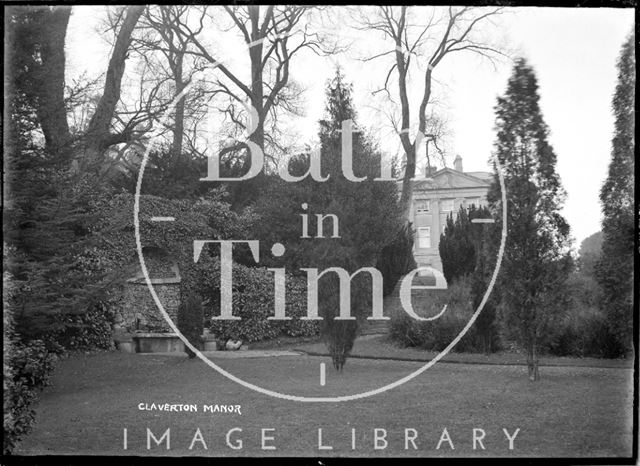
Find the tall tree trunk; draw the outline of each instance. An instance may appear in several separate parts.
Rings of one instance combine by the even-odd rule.
[[[33,65],[34,93],[38,121],[44,134],[46,151],[54,155],[62,154],[61,150],[70,145],[71,139],[66,116],[66,108],[64,100],[65,74],[65,38],[71,11],[71,7],[40,7],[35,13],[36,22],[35,41],[32,45],[36,46],[40,53],[40,63]],[[126,11],[108,67],[104,91],[93,116],[83,137],[83,143],[74,150],[74,156],[85,162],[95,162],[109,145],[126,141],[130,134],[110,134],[110,125],[120,94],[120,88],[132,32],[145,6],[129,6]]]
[[[535,336],[531,335],[528,342],[527,355],[527,359],[528,373],[530,381],[536,381],[540,379],[539,373],[537,347],[537,342]]]
[[[65,75],[65,56],[64,49],[66,33],[72,7],[60,6],[46,10],[41,26],[40,49],[41,65],[38,73],[37,86],[37,113],[45,139],[45,146],[48,153],[54,155],[59,155],[61,150],[70,142],[70,136],[64,99]]]
[[[172,143],[172,152],[175,157],[180,157],[182,154],[184,131],[185,98],[184,97],[177,102],[175,112],[175,118]],[[180,93],[185,87],[184,83],[177,83],[176,90]]]
[[[413,191],[413,179],[415,176],[416,165],[415,154],[415,147],[412,145],[406,152],[406,164],[405,173],[403,179],[402,189],[400,201],[400,206],[403,218],[405,219],[407,226],[411,221],[410,214]]]
[[[184,130],[184,118],[186,98],[184,95],[176,104],[174,120],[174,125],[172,145],[172,153],[174,157],[181,157],[183,144]],[[180,94],[184,89],[186,85],[183,81],[183,55],[178,55],[176,58],[174,73],[175,84],[176,88],[176,94]]]
[[[264,38],[260,25],[260,5],[251,5],[247,7],[250,20],[250,27],[249,36],[252,44],[249,49],[251,73],[250,93],[251,103],[256,112],[257,121],[253,121],[255,127],[248,139],[258,147],[264,154],[265,148],[264,123],[266,116],[264,98],[263,67],[262,63],[263,43],[259,40]],[[241,183],[236,183],[231,187],[232,208],[240,209],[253,201],[259,194],[261,185],[264,179],[264,168],[258,175]],[[247,150],[247,158],[244,162],[244,172],[250,169],[249,153]]]
[[[261,33],[259,20],[260,10],[260,6],[254,5],[248,7],[251,21],[251,40],[253,44],[249,49],[249,53],[251,65],[251,88],[252,94],[251,103],[257,112],[258,121],[257,126],[249,139],[264,151],[264,121],[267,115],[264,114],[264,94],[262,57],[263,53],[263,43],[258,41],[263,38]]]
[[[110,145],[125,142],[130,139],[133,128],[124,133],[112,135],[110,131],[111,121],[113,117],[117,103],[120,97],[121,83],[133,31],[145,7],[144,5],[128,6],[117,37],[107,70],[104,90],[96,108],[95,112],[90,121],[84,138],[82,163],[85,167],[94,168],[102,162],[101,158],[104,152]]]

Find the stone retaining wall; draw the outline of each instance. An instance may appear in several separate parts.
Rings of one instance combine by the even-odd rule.
[[[130,281],[125,284],[121,313],[122,321],[120,325],[123,330],[130,332],[141,330],[152,332],[168,332],[172,331],[163,317],[156,305],[146,282]],[[175,323],[181,299],[180,292],[180,280],[165,280],[166,283],[154,283],[153,286],[156,293],[165,310]],[[151,280],[154,282],[159,280]]]

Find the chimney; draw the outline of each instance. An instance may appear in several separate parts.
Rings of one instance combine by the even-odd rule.
[[[437,168],[436,167],[432,167],[428,165],[426,166],[425,167],[425,178],[430,178],[437,170]]]
[[[463,172],[462,157],[459,155],[457,155],[454,161],[454,168],[456,171]]]

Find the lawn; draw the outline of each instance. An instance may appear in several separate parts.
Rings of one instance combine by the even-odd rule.
[[[351,353],[353,357],[380,359],[389,359],[411,361],[428,361],[437,356],[438,352],[409,347],[401,347],[398,343],[393,341],[386,335],[370,335],[370,336],[358,338]],[[452,350],[441,360],[453,363],[514,365],[526,365],[526,358],[525,352],[501,352],[488,355],[476,353],[458,353]],[[613,359],[583,358],[548,356],[542,355],[540,359],[540,366],[570,366],[612,368],[633,368],[633,359]],[[322,341],[308,339],[295,342],[284,340],[278,344],[270,346],[273,348],[292,349],[316,356],[324,356],[328,354],[326,346]],[[266,341],[263,347],[267,347]]]
[[[631,455],[632,370],[619,368],[546,367],[539,383],[529,383],[524,366],[439,363],[407,384],[380,395],[338,404],[302,403],[277,399],[251,391],[219,375],[200,361],[178,356],[100,353],[70,357],[60,362],[51,387],[47,388],[36,406],[37,420],[32,433],[21,443],[18,454],[102,454],[244,456],[248,455],[317,456],[570,456],[627,456]],[[265,358],[215,359],[216,363],[240,377],[271,389],[303,396],[331,396],[361,392],[394,381],[421,366],[420,362],[364,359],[349,359],[343,373],[335,373],[327,358],[308,356],[282,356]],[[139,410],[139,404],[196,404],[199,412],[176,412]],[[158,439],[170,427],[170,451],[165,444],[146,450],[147,427]],[[240,413],[203,412],[202,405],[241,405]],[[473,428],[484,430],[483,449],[473,449]],[[386,434],[387,448],[375,450],[374,436],[376,427],[379,438]],[[319,367],[322,362],[327,363],[326,386],[319,385]],[[229,433],[232,446],[242,439],[242,449],[233,449],[226,444],[225,435],[233,428],[243,429]],[[333,450],[318,450],[318,429],[322,429],[323,446],[333,446]],[[198,428],[208,449],[200,441],[188,450]],[[511,435],[519,430],[511,451],[503,428]],[[436,448],[445,428],[451,440]],[[262,428],[265,432],[265,446],[276,446],[276,450],[261,449]],[[127,428],[127,450],[123,450],[123,431]],[[352,446],[352,429],[355,429],[355,450]],[[417,437],[405,445],[406,435]]]

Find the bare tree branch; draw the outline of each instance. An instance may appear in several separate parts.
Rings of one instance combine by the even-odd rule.
[[[494,8],[482,13],[476,13],[477,9],[469,7],[460,8],[448,7],[444,16],[444,28],[439,30],[441,19],[436,19],[436,8],[433,9],[429,19],[422,25],[411,23],[410,10],[407,6],[394,7],[388,6],[378,6],[374,15],[359,14],[359,30],[378,30],[393,43],[395,62],[385,77],[384,86],[373,93],[384,91],[392,102],[389,86],[390,77],[395,69],[398,83],[398,93],[401,115],[398,135],[406,157],[406,166],[404,175],[401,202],[404,216],[409,222],[410,203],[412,192],[411,180],[415,177],[416,165],[417,136],[411,139],[409,132],[411,121],[410,105],[408,93],[408,77],[413,57],[424,63],[424,57],[428,57],[423,80],[423,91],[417,113],[418,131],[441,152],[439,142],[440,132],[426,134],[428,122],[427,109],[431,101],[433,73],[437,66],[447,55],[462,51],[470,51],[487,58],[492,62],[495,56],[506,56],[497,47],[471,39],[473,32],[492,18],[501,13],[502,8]],[[393,51],[385,51],[365,58],[364,62],[389,56]],[[431,51],[424,50],[427,43],[436,41],[437,46]],[[413,39],[411,31],[417,28],[421,31]]]

